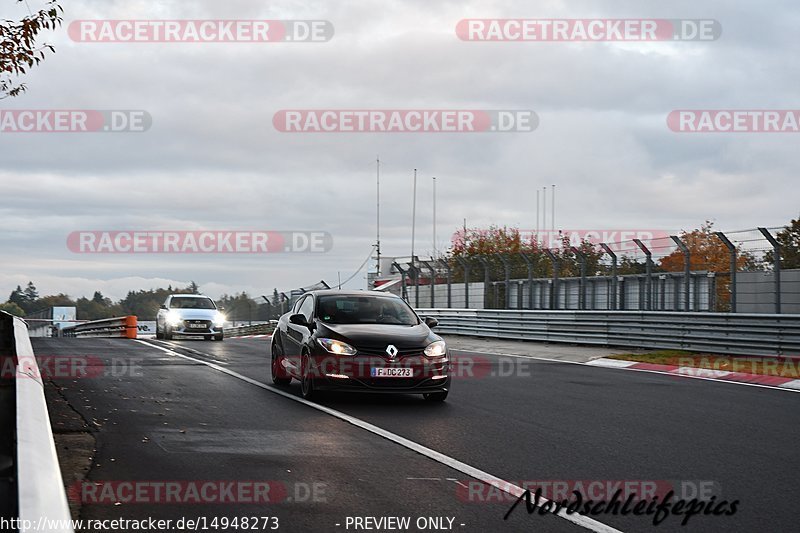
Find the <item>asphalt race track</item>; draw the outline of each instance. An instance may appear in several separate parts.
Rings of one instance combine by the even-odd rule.
[[[91,367],[86,377],[56,376],[51,379],[71,406],[92,426],[97,451],[87,480],[119,489],[124,483],[151,487],[163,482],[260,484],[262,498],[253,504],[246,495],[226,503],[167,502],[141,494],[123,502],[118,489],[110,498],[83,486],[71,493],[82,502],[81,518],[205,518],[278,517],[279,531],[388,531],[393,529],[356,529],[357,517],[411,517],[409,531],[724,531],[790,531],[796,528],[796,475],[800,471],[797,393],[647,373],[493,355],[452,354],[464,362],[446,404],[430,404],[415,396],[325,395],[318,402],[327,412],[301,402],[298,383],[277,389],[270,384],[267,338],[228,339],[224,342],[93,339],[32,339],[37,357],[88,357]],[[534,481],[560,482],[564,486],[593,482],[680,487],[688,500],[693,490],[712,490],[717,502],[739,500],[734,516],[696,515],[683,528],[680,516],[669,516],[655,528],[652,516],[598,515],[581,525],[555,515],[528,514],[522,504],[504,521],[515,498],[481,484],[465,472],[479,471],[519,486]]]

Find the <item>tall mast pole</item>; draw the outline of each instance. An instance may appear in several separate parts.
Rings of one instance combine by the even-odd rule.
[[[380,160],[378,155],[376,158],[376,194],[377,198],[376,213],[377,220],[376,241],[377,259],[376,274],[376,278],[380,276],[380,267],[381,269],[380,261],[381,257],[380,234]]]
[[[433,256],[435,260],[437,258],[436,227],[436,176],[432,177],[433,185]]]
[[[415,248],[415,235],[416,213],[416,201],[417,179],[417,169],[414,169],[413,188],[412,215],[412,232],[411,253],[411,257],[412,265],[414,264]]]

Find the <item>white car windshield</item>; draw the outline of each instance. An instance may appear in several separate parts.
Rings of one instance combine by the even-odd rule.
[[[179,297],[171,299],[170,309],[214,309],[216,308],[212,300],[207,298],[196,298]]]

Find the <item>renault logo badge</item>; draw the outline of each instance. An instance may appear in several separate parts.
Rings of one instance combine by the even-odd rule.
[[[386,349],[386,353],[389,355],[390,359],[394,359],[397,355],[398,353],[398,349],[393,345],[389,345]]]

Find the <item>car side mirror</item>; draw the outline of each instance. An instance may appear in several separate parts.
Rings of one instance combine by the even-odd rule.
[[[309,323],[306,320],[305,316],[301,313],[297,313],[289,316],[289,322],[296,325],[310,327]]]
[[[163,304],[161,306],[160,304],[160,309],[165,310],[167,310],[167,306]]]
[[[436,318],[430,317],[426,317],[424,320],[426,325],[430,328],[434,328],[438,326],[439,324],[438,320]]]
[[[216,308],[218,309],[216,310],[220,311],[224,311],[225,309],[225,308],[221,306]]]

